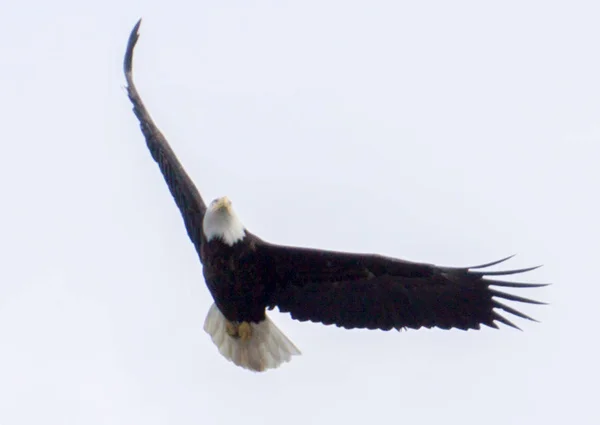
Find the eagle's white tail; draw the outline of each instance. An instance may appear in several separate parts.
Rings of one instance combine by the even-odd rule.
[[[245,341],[240,338],[234,338],[226,333],[226,319],[217,306],[213,303],[205,319],[204,330],[209,334],[223,356],[237,365],[250,370],[258,372],[277,367],[283,363],[290,361],[292,356],[301,354],[297,348],[275,325],[267,316],[265,320],[259,323],[251,323],[252,335],[250,339]]]

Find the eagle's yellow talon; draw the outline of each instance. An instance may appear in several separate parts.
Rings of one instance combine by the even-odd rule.
[[[227,320],[225,325],[226,327],[226,332],[230,337],[237,338],[239,337],[238,330],[238,326],[234,323],[231,322]]]
[[[245,321],[239,324],[238,329],[238,334],[240,338],[244,341],[247,341],[251,339],[252,335],[252,329],[251,324]]]

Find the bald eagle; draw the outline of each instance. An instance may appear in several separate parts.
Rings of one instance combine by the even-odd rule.
[[[498,328],[496,321],[518,329],[516,325],[500,314],[497,309],[528,320],[533,319],[498,300],[537,304],[543,303],[500,291],[490,287],[527,288],[546,286],[541,284],[519,283],[487,278],[527,272],[538,267],[504,271],[481,270],[505,261],[511,257],[473,267],[444,267],[370,254],[360,254],[285,246],[268,243],[250,232],[240,221],[227,197],[217,198],[207,206],[165,138],[154,123],[138,93],[132,78],[132,61],[134,48],[138,40],[140,19],[130,34],[124,60],[127,93],[153,159],[157,162],[181,215],[188,234],[198,253],[206,283],[214,301],[205,319],[204,328],[222,355],[237,365],[252,371],[263,371],[277,367],[301,352],[275,325],[266,314],[266,309],[277,307],[282,312],[289,312],[294,320],[316,322],[351,329],[360,328],[385,330],[410,328],[479,329],[481,325]]]

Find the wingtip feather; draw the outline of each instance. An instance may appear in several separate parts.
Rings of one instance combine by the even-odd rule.
[[[142,18],[139,19],[134,26],[131,32],[129,37],[124,60],[124,70],[127,75],[131,74],[132,67],[133,51],[136,44],[139,38],[139,29],[142,22]]]
[[[498,260],[484,264],[468,267],[468,269],[478,269],[490,267],[504,262],[509,260],[516,256],[516,254],[512,254],[512,255],[506,257],[499,260]]]
[[[514,315],[518,317],[539,323],[537,320],[519,311],[500,302],[496,300],[494,302],[494,306]]]
[[[510,327],[517,329],[517,330],[522,331],[522,329],[498,313],[497,312],[493,312],[493,320],[500,322]]]
[[[542,305],[546,305],[547,303],[542,302],[519,296],[492,289],[489,289],[490,293],[494,296],[508,300],[513,301],[531,304]]]
[[[500,276],[517,274],[530,272],[543,266],[539,265],[537,266],[529,267],[525,268],[509,270],[497,271],[471,271],[470,273],[481,276]]]
[[[491,286],[496,286],[514,288],[535,288],[549,286],[552,284],[546,283],[530,283],[514,282],[494,280],[485,280]]]

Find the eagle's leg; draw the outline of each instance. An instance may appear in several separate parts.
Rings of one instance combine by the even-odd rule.
[[[252,328],[250,323],[245,321],[244,321],[239,324],[238,329],[238,334],[242,341],[247,341],[251,339],[252,335]]]
[[[238,332],[238,324],[234,322],[231,322],[228,320],[225,321],[226,332],[230,337],[237,338],[240,336]]]
[[[252,328],[250,323],[245,321],[240,323],[236,322],[233,322],[226,320],[225,326],[226,328],[226,333],[231,337],[236,339],[240,338],[244,341],[250,340],[252,336]]]

